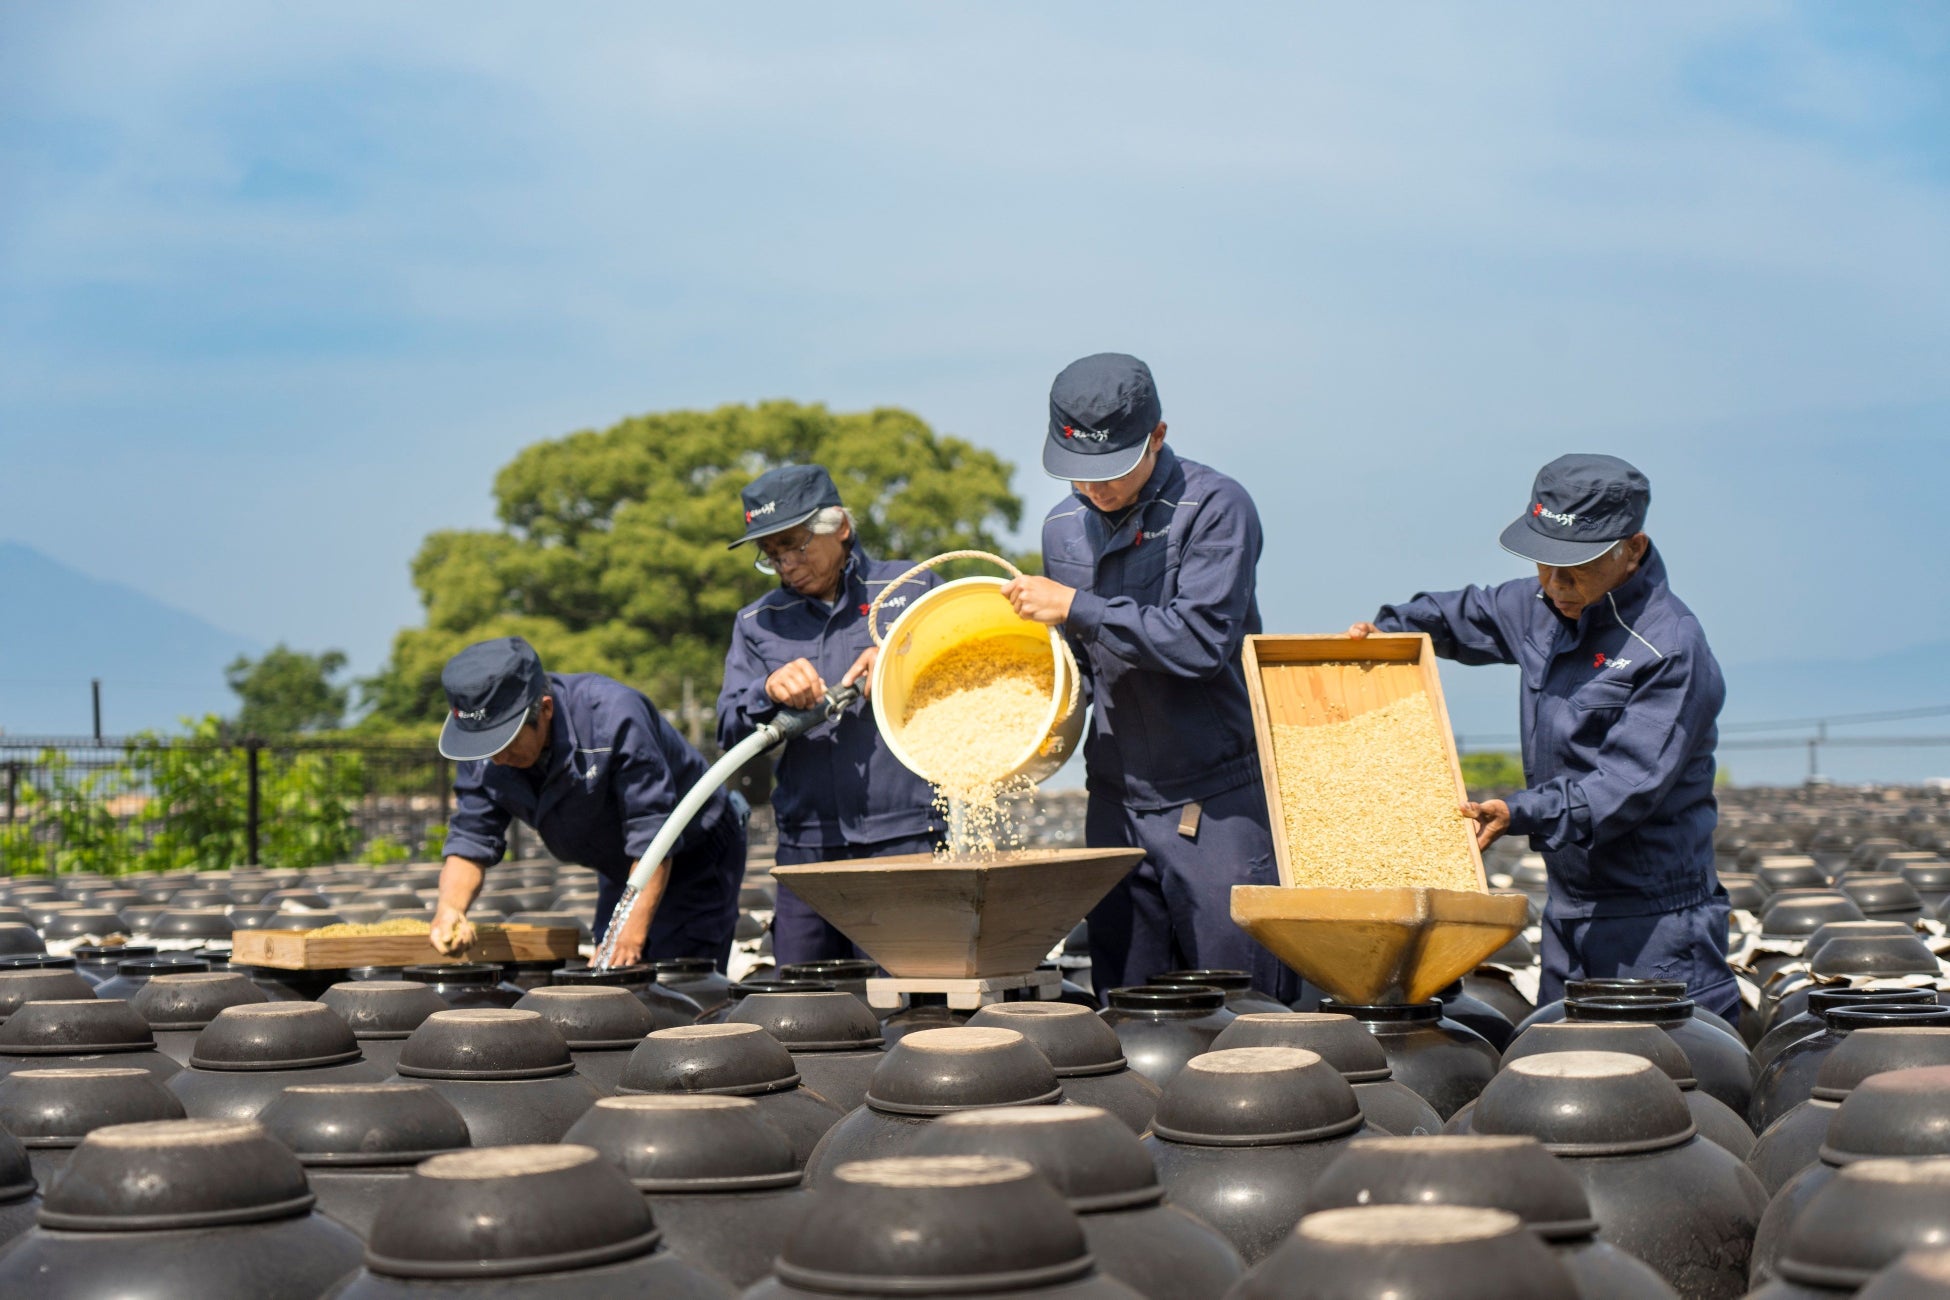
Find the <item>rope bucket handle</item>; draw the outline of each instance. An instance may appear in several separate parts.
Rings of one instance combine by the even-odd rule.
[[[886,585],[870,604],[868,611],[869,632],[875,647],[884,645],[884,635],[878,623],[882,603],[895,588],[942,564],[957,560],[976,560],[989,563],[1005,571],[1012,580],[1023,576],[1018,567],[1002,557],[982,550],[966,549],[943,553],[918,563]],[[1074,711],[1079,701],[1081,672],[1067,638],[1058,634],[1054,639],[1068,668],[1069,689],[1065,712]]]

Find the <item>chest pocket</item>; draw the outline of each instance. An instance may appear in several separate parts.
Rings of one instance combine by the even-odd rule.
[[[1632,689],[1632,682],[1623,678],[1599,677],[1575,691],[1570,698],[1571,705],[1576,709],[1587,712],[1622,709],[1628,702]]]
[[[1129,596],[1142,604],[1161,603],[1167,596],[1167,576],[1176,566],[1176,548],[1169,544],[1166,537],[1156,537],[1118,552],[1116,577],[1117,595]]]

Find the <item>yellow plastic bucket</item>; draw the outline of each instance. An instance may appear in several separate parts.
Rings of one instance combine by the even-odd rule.
[[[1055,773],[1077,749],[1084,722],[1078,667],[1059,631],[1019,617],[1001,592],[1005,579],[972,576],[943,584],[912,601],[880,640],[881,650],[871,675],[871,704],[877,728],[898,760],[924,778],[934,780],[901,743],[910,694],[919,675],[947,651],[970,642],[1007,638],[1039,647],[1053,659],[1054,671],[1050,702],[1037,733],[1029,737],[1002,780],[1040,781]],[[927,561],[913,572],[953,558],[983,558],[1016,572],[1003,560],[981,553],[952,553]]]

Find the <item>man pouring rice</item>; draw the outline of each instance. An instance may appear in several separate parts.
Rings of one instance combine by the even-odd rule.
[[[1650,485],[1637,468],[1609,455],[1569,455],[1540,470],[1524,513],[1501,534],[1502,548],[1537,565],[1537,575],[1489,587],[1420,595],[1349,629],[1354,638],[1377,632],[1427,632],[1438,654],[1464,664],[1510,663],[1522,669],[1522,740],[1527,789],[1466,806],[1484,848],[1506,833],[1526,835],[1545,858],[1550,885],[1544,920],[1540,1002],[1560,998],[1566,978],[1617,976],[1682,980],[1696,1004],[1729,1019],[1739,1012],[1738,988],[1727,962],[1729,901],[1713,866],[1716,720],[1725,697],[1722,675],[1697,619],[1671,589],[1664,560],[1644,532]]]

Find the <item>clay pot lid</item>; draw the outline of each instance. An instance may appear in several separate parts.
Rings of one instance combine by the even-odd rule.
[[[54,1000],[65,1001],[94,999],[94,986],[70,968],[33,967],[0,971],[0,1020],[6,1020],[28,1002]]]
[[[76,944],[69,950],[79,961],[116,963],[120,961],[156,957],[158,949],[150,944]]]
[[[1551,1053],[1579,1051],[1620,1053],[1649,1061],[1684,1091],[1698,1087],[1694,1067],[1682,1048],[1657,1024],[1595,1020],[1540,1022],[1520,1034],[1504,1052],[1501,1064],[1506,1067],[1514,1061]]]
[[[1589,977],[1565,982],[1565,1000],[1584,998],[1601,998],[1615,996],[1652,996],[1668,998],[1683,998],[1688,990],[1683,981],[1625,977]]]
[[[1916,974],[1936,975],[1939,971],[1937,959],[1919,937],[1911,936],[1849,936],[1835,938],[1825,943],[1810,961],[1810,972],[1818,978],[1875,976],[1880,977]]]
[[[21,1069],[0,1078],[0,1127],[10,1131],[29,1148],[64,1149],[78,1144],[87,1133],[104,1126],[186,1118],[181,1102],[148,1071],[140,1068]]]
[[[1950,1293],[1950,1249],[1911,1249],[1896,1262],[1875,1276],[1865,1288],[1857,1293],[1857,1300],[1927,1300]]]
[[[653,982],[655,977],[650,967],[642,964],[596,969],[588,967],[563,968],[553,973],[550,980],[551,986],[593,986],[627,988]]]
[[[893,1158],[841,1164],[820,1192],[820,1214],[804,1216],[784,1244],[774,1272],[787,1286],[830,1294],[871,1296],[1035,1292],[1089,1276],[1094,1265],[1080,1224],[1057,1193],[1023,1160],[979,1155]]]
[[[798,1086],[801,1078],[788,1051],[760,1027],[747,1024],[712,1024],[675,1027],[652,1032],[635,1048],[621,1078],[619,1092],[686,1093],[750,1096],[790,1090]]]
[[[545,987],[529,991],[516,1003],[514,1009],[537,1012],[557,1028],[572,1050],[631,1050],[656,1028],[656,1019],[635,994],[624,988],[595,985]]]
[[[1931,1002],[1853,1002],[1831,1007],[1821,1018],[1831,1033],[1846,1034],[1866,1029],[1899,1026],[1950,1026],[1950,1008]]]
[[[1363,1022],[1386,1023],[1435,1023],[1440,1021],[1444,1014],[1441,1004],[1435,998],[1415,1003],[1383,1004],[1366,1004],[1344,1003],[1330,997],[1322,997],[1319,1006],[1322,1013],[1347,1015]]]
[[[1927,1005],[1936,1004],[1936,991],[1926,988],[1911,989],[1905,988],[1871,989],[1841,986],[1811,988],[1808,993],[1806,1010],[1801,1014],[1825,1021],[1826,1013],[1840,1006],[1878,1004]]]
[[[60,940],[82,935],[108,935],[128,932],[126,927],[116,912],[103,908],[84,907],[63,911],[50,918],[40,929],[43,939]]]
[[[491,987],[502,981],[502,967],[491,963],[447,963],[406,966],[399,972],[403,981],[429,985],[446,984]]]
[[[85,998],[41,1000],[24,1003],[0,1027],[0,1055],[21,1056],[91,1054],[151,1050],[156,1046],[148,1024],[123,1000],[98,1000],[91,995]]]
[[[45,945],[38,931],[26,922],[23,914],[16,918],[0,917],[0,954],[38,953],[45,951]]]
[[[1226,1004],[1223,990],[1206,986],[1137,985],[1110,990],[1107,1002],[1112,1009],[1148,1012],[1170,1012],[1204,1014],[1222,1009]]]
[[[1392,1071],[1381,1043],[1353,1017],[1339,1013],[1251,1012],[1238,1016],[1212,1041],[1211,1051],[1255,1047],[1285,1047],[1314,1052],[1327,1061],[1349,1083],[1382,1082],[1392,1077]]]
[[[427,984],[400,980],[343,981],[333,985],[320,996],[319,1001],[344,1019],[357,1038],[379,1040],[405,1039],[430,1016],[448,1009],[447,1003]]]
[[[346,923],[347,919],[343,914],[335,911],[279,911],[261,928],[278,930],[307,931]]]
[[[308,1166],[349,1167],[411,1165],[432,1155],[469,1147],[471,1139],[464,1119],[445,1097],[424,1084],[391,1082],[379,1083],[289,1085],[257,1116],[260,1123]]]
[[[1061,1100],[1061,1090],[1051,1065],[1022,1034],[1009,1029],[960,1027],[916,1031],[901,1038],[874,1068],[866,1090],[866,1104],[880,1112],[903,1115],[932,1116],[975,1107],[1047,1104]]]
[[[395,1072],[404,1077],[461,1080],[515,1081],[565,1075],[574,1069],[568,1046],[557,1028],[537,1012],[494,1008],[448,1010],[434,1013],[411,1033],[401,1050]]]
[[[761,993],[744,997],[732,1009],[726,1022],[758,1024],[792,1052],[851,1051],[871,1050],[884,1044],[880,1021],[861,999],[848,992]]]
[[[395,1277],[436,1279],[513,1277],[594,1267],[641,1256],[655,1249],[660,1239],[647,1204],[622,1172],[586,1145],[517,1145],[456,1152],[431,1158],[417,1166],[408,1186],[395,1194],[369,1234],[365,1265],[374,1273]]]
[[[256,902],[279,910],[287,905],[299,908],[324,910],[330,906],[329,900],[312,888],[276,888],[259,896]]]
[[[878,964],[870,960],[851,958],[835,958],[785,964],[779,969],[780,978],[786,980],[809,980],[818,982],[859,981],[876,977],[879,970]]]
[[[1799,887],[1810,887],[1825,888],[1828,880],[1818,865],[1812,861],[1795,861],[1771,865],[1763,863],[1754,870],[1754,876],[1776,891]]]
[[[196,1037],[188,1064],[194,1069],[224,1071],[288,1070],[324,1067],[359,1060],[362,1054],[349,1026],[329,1008],[314,1002],[285,1001],[241,1004],[222,1009]]]
[[[1556,1242],[1589,1238],[1600,1229],[1583,1187],[1574,1173],[1530,1136],[1463,1135],[1459,1136],[1357,1138],[1310,1189],[1308,1204],[1318,1210],[1372,1205],[1461,1205],[1503,1210],[1516,1215],[1543,1240]]]
[[[1920,891],[1925,890],[1932,891],[1950,889],[1950,862],[1939,859],[1931,861],[1912,861],[1903,863],[1899,870],[1899,875]]]
[[[711,958],[666,958],[653,960],[649,963],[653,971],[659,975],[700,976],[707,977],[717,973],[716,963]]]
[[[1838,1166],[1880,1157],[1950,1156],[1950,1066],[1921,1066],[1891,1070],[1862,1079],[1848,1094],[1830,1120],[1820,1150],[1821,1160]]]
[[[1128,1062],[1114,1030],[1099,1016],[1084,1006],[1066,1002],[1046,1001],[1040,1002],[998,1003],[980,1009],[966,1022],[968,1027],[997,1027],[1021,1033],[1050,1063],[1058,1079],[1109,1074],[1125,1068]]]
[[[1304,1143],[1346,1135],[1360,1129],[1364,1120],[1351,1085],[1316,1052],[1284,1047],[1250,1047],[1211,1051],[1193,1058],[1163,1089],[1150,1130],[1162,1140],[1205,1146],[1260,1146]]]
[[[235,972],[181,971],[155,974],[129,999],[130,1004],[155,1030],[191,1031],[204,1029],[221,1011],[232,1006],[260,1004],[269,1001],[264,992],[246,977]]]
[[[1950,1066],[1950,1026],[1917,1025],[1868,1028],[1849,1033],[1826,1057],[1819,1066],[1812,1095],[1817,1100],[1840,1102],[1871,1076],[1887,1072],[1936,1066]]]
[[[838,991],[837,986],[828,981],[812,980],[772,979],[740,981],[730,984],[726,990],[728,1000],[736,1002],[754,994],[763,993],[807,993],[818,992],[829,993]]]
[[[922,1130],[912,1150],[915,1156],[993,1156],[1019,1159],[1031,1165],[1080,1214],[1136,1208],[1160,1202],[1164,1195],[1150,1155],[1129,1127],[1105,1110],[1089,1106],[1067,1105],[965,1111],[942,1117]]]
[[[1495,1075],[1479,1097],[1470,1123],[1475,1133],[1536,1136],[1551,1153],[1562,1156],[1597,1156],[1642,1153],[1682,1144],[1695,1136],[1697,1130],[1680,1088],[1650,1061],[1618,1053],[1581,1051],[1551,1053],[1515,1061]]]
[[[1692,1018],[1696,1009],[1693,1000],[1684,997],[1649,994],[1606,994],[1597,996],[1568,999],[1564,1005],[1566,1020],[1605,1023],[1640,1023],[1663,1027],[1676,1025]]]
[[[1837,938],[1875,936],[1916,937],[1915,927],[1907,922],[1866,920],[1862,921],[1842,921],[1825,923],[1808,936],[1803,949],[1803,958],[1811,958],[1825,943]]]
[[[300,1161],[253,1120],[180,1119],[110,1126],[93,1130],[73,1151],[64,1174],[44,1196],[38,1219],[42,1227],[70,1231],[134,1232],[223,1226],[292,1217],[308,1213],[314,1202]]]
[[[1210,987],[1226,992],[1242,991],[1252,988],[1250,972],[1242,970],[1214,969],[1191,969],[1164,972],[1152,975],[1147,981],[1148,987]]]
[[[1238,1291],[1251,1297],[1306,1293],[1387,1296],[1417,1300],[1461,1294],[1523,1296],[1527,1300],[1574,1300],[1580,1293],[1568,1272],[1516,1215],[1497,1209],[1450,1205],[1414,1206],[1380,1205],[1316,1211],[1301,1219],[1294,1232]]]
[[[797,1186],[802,1176],[788,1138],[765,1117],[758,1104],[746,1098],[718,1095],[639,1094],[601,1098],[571,1126],[562,1141],[590,1146],[623,1170],[639,1191],[650,1193],[708,1193],[765,1190]]]
[[[0,957],[0,971],[40,969],[58,969],[74,971],[77,965],[73,957],[52,955],[44,952],[10,954]]]
[[[1838,892],[1821,891],[1803,895],[1777,895],[1769,904],[1762,916],[1762,933],[1765,938],[1792,938],[1809,936],[1824,923],[1835,921],[1860,921],[1868,919],[1854,902]]]
[[[1950,1158],[1867,1159],[1844,1168],[1811,1199],[1789,1229],[1777,1270],[1782,1280],[1851,1294],[1912,1247],[1943,1245],[1945,1224],[1950,1221]]]
[[[1840,881],[1840,889],[1868,915],[1921,910],[1923,902],[1914,885],[1902,875],[1893,873],[1851,874]]]
[[[178,939],[207,938],[229,938],[234,928],[227,913],[220,907],[187,908],[171,907],[152,919],[150,933],[157,938]]]

